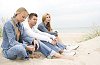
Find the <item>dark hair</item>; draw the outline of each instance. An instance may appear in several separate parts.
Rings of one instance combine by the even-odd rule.
[[[28,18],[30,19],[34,16],[38,17],[39,16],[35,13],[30,13]]]

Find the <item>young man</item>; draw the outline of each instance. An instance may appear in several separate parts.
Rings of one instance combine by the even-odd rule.
[[[27,24],[27,22],[26,23],[24,23],[24,27],[27,33],[28,33],[28,35],[35,38],[38,39],[43,42],[45,45],[52,49],[52,50],[56,51],[57,53],[62,54],[63,52],[67,52],[67,55],[75,55],[76,54],[75,52],[67,52],[67,50],[66,50],[66,46],[57,42],[57,40],[55,36],[49,34],[44,32],[39,31],[37,28],[34,28],[35,25],[36,25],[37,22],[37,18],[38,17],[36,13],[31,13],[31,14],[30,13],[28,18],[28,24]],[[29,25],[28,25],[29,24]]]
[[[27,21],[26,24],[25,23],[23,23],[24,24],[24,32],[25,34],[24,34],[24,39],[26,42],[32,43],[30,42],[32,38],[32,39],[35,38],[35,41],[37,41],[37,44],[39,45],[38,49],[36,49],[36,51],[39,51],[45,55],[48,58],[56,57],[56,58],[72,59],[72,58],[68,57],[67,58],[64,55],[59,54],[59,53],[55,52],[56,51],[46,45],[44,43],[39,40],[46,40],[47,42],[51,42],[52,44],[51,44],[54,49],[55,47],[53,47],[53,45],[55,45],[56,44],[56,39],[55,39],[55,36],[50,36],[47,34],[48,36],[40,35],[41,34],[35,33],[33,32],[33,30],[30,28],[31,25],[29,26],[29,24],[27,25]],[[37,21],[37,19],[36,18],[37,18],[37,16],[35,16],[36,17],[35,19],[33,19],[34,17],[33,16],[34,16],[34,13],[32,15],[31,14],[29,14],[29,17],[32,17],[32,19],[31,20],[36,20]],[[28,35],[28,36],[25,36],[25,35]],[[37,15],[36,13],[35,15]],[[49,37],[51,37],[51,39]],[[52,39],[54,39],[53,41]],[[56,50],[58,50],[57,48]],[[50,44],[50,43],[47,43]],[[31,45],[31,44],[28,44]],[[33,26],[33,25],[32,25]],[[46,39],[47,39],[47,40]]]

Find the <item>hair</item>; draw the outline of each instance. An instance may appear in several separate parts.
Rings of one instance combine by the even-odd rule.
[[[47,26],[47,30],[50,31],[52,30],[50,22],[49,22],[46,24],[44,23],[46,19],[46,16],[51,14],[47,13],[45,13],[42,17],[42,22]]]
[[[21,7],[17,9],[13,17],[15,17],[20,13],[24,11],[28,13],[28,11],[23,7]]]
[[[34,16],[38,17],[39,16],[35,13],[30,13],[28,18],[30,19]]]

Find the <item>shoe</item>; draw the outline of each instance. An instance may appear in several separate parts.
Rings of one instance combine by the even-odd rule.
[[[66,49],[72,51],[70,50],[75,50],[80,46],[76,45],[68,45],[67,44]]]
[[[72,51],[70,52],[63,52],[62,54],[66,56],[72,56],[76,55],[76,52]]]
[[[25,57],[24,59],[25,61],[29,60],[29,57]]]

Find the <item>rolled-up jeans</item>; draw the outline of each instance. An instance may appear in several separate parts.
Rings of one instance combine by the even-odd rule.
[[[52,49],[43,43],[43,42],[40,41],[40,40],[37,41],[39,42],[39,48],[38,51],[39,51],[42,53],[47,57],[47,56],[53,56],[55,53],[58,53],[53,50],[53,49]],[[34,38],[33,36],[24,36],[24,40],[25,40],[25,42],[28,42],[28,45],[31,45],[33,41]],[[27,44],[27,43],[26,44]]]
[[[56,52],[52,49],[45,45],[43,42],[39,41],[39,47],[38,51],[39,51],[45,55],[46,57],[51,56],[52,56],[56,53],[58,52]]]

